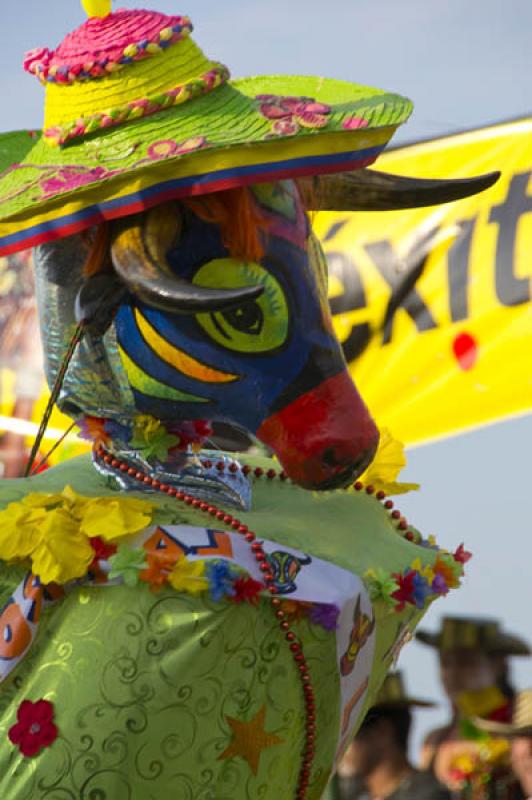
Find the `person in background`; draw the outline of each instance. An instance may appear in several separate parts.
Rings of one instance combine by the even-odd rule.
[[[35,402],[39,399],[44,387],[43,361],[39,326],[34,291],[34,283],[31,251],[25,251],[13,256],[0,258],[0,370],[12,372],[14,401],[10,413],[15,419],[30,420]],[[8,429],[0,438],[0,476],[5,477],[20,477],[23,473],[27,456],[25,436]]]
[[[512,797],[512,779],[509,773],[508,747],[497,747],[495,741],[482,751],[488,753],[487,759],[481,763],[478,744],[475,740],[475,726],[470,722],[474,717],[505,723],[511,719],[514,690],[509,677],[508,656],[530,655],[530,648],[522,639],[502,631],[497,620],[476,618],[445,617],[438,633],[418,632],[415,637],[423,643],[433,647],[438,651],[442,684],[451,706],[451,718],[446,725],[429,733],[422,748],[420,763],[422,768],[432,771],[439,780],[453,790],[455,797],[467,796],[466,787],[472,782],[482,782],[485,789],[485,797]],[[466,763],[471,765],[469,773],[461,768]]]
[[[329,796],[335,800],[449,800],[450,796],[447,790],[439,784],[431,773],[424,773],[415,769],[408,759],[408,744],[412,718],[411,709],[417,707],[432,707],[432,703],[407,696],[401,674],[397,672],[388,675],[377,697],[377,702],[368,712],[358,732],[340,764],[331,784]]]
[[[506,724],[477,719],[474,721],[478,728],[494,736],[503,737],[508,737],[510,741],[511,761],[513,772],[519,783],[518,792],[515,793],[515,800],[532,800],[532,689],[526,689],[516,694],[513,714],[511,722]]]

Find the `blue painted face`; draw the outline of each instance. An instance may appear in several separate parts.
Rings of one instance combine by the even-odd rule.
[[[276,451],[282,461],[301,462],[300,470],[306,471],[305,459],[325,456],[325,462],[307,482],[312,487],[330,480],[339,483],[343,472],[353,473],[353,462],[368,461],[376,440],[375,430],[346,371],[345,361],[333,330],[327,298],[326,267],[321,248],[312,235],[294,182],[283,182],[253,187],[254,200],[268,223],[261,262],[248,262],[229,257],[217,226],[201,220],[182,204],[176,204],[180,232],[166,259],[172,271],[183,280],[203,286],[226,289],[261,284],[265,289],[260,297],[233,310],[191,315],[158,310],[133,297],[119,307],[115,324],[122,361],[139,410],[164,420],[209,418],[234,422],[260,437]],[[356,457],[348,440],[353,438],[353,413],[362,434],[356,437]]]
[[[173,314],[155,309],[133,299],[121,307],[116,318],[116,329],[125,367],[139,410],[162,419],[193,418],[233,420],[255,434],[266,417],[299,394],[299,383],[310,366],[306,388],[310,389],[322,380],[343,370],[345,366],[340,348],[332,331],[327,307],[324,262],[318,244],[308,250],[309,227],[294,185],[287,183],[257,187],[257,200],[270,225],[264,255],[259,264],[231,259],[222,243],[219,227],[201,220],[183,207],[177,212],[183,215],[181,236],[168,255],[168,262],[176,274],[190,282],[220,288],[263,284],[263,296],[235,310],[194,315]]]

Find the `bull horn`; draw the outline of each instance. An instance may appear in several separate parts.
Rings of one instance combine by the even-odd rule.
[[[366,169],[360,169],[349,172],[321,175],[300,179],[299,184],[303,199],[309,210],[349,211],[392,210],[425,207],[455,201],[476,194],[492,186],[500,176],[500,172],[493,172],[471,178],[446,180],[409,178]]]
[[[128,217],[114,223],[111,241],[111,255],[114,267],[121,279],[133,294],[151,306],[174,313],[195,314],[199,312],[223,311],[239,306],[260,296],[265,288],[261,285],[230,289],[217,289],[199,286],[181,279],[172,272],[167,260],[167,254],[170,248],[177,243],[181,232],[182,218],[175,203],[169,203],[155,207],[150,211]]]

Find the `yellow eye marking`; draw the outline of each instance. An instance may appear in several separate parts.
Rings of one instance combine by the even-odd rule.
[[[176,389],[155,379],[146,373],[131,359],[123,349],[119,346],[119,353],[130,384],[134,389],[150,397],[160,398],[166,400],[180,402],[194,402],[209,403],[208,399],[187,393]]]
[[[187,354],[164,339],[150,324],[138,309],[134,309],[135,319],[141,334],[154,353],[163,360],[183,374],[194,379],[209,383],[228,383],[239,379],[239,375],[224,372],[205,365]]]

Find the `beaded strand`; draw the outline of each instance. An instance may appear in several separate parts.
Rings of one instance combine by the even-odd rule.
[[[296,800],[305,800],[309,783],[315,751],[316,719],[315,712],[315,696],[311,678],[302,643],[291,628],[291,624],[281,607],[281,601],[276,595],[278,590],[274,584],[275,579],[267,560],[262,543],[258,541],[256,533],[234,516],[210,503],[198,499],[169,485],[152,478],[106,452],[102,446],[95,448],[95,456],[111,467],[127,474],[144,485],[148,486],[213,517],[227,525],[245,538],[262,573],[262,578],[271,597],[271,605],[282,633],[288,644],[301,681],[305,707],[305,741],[296,792]],[[256,477],[260,477],[264,471],[257,467]],[[269,474],[272,470],[267,474],[270,479],[276,476]]]

